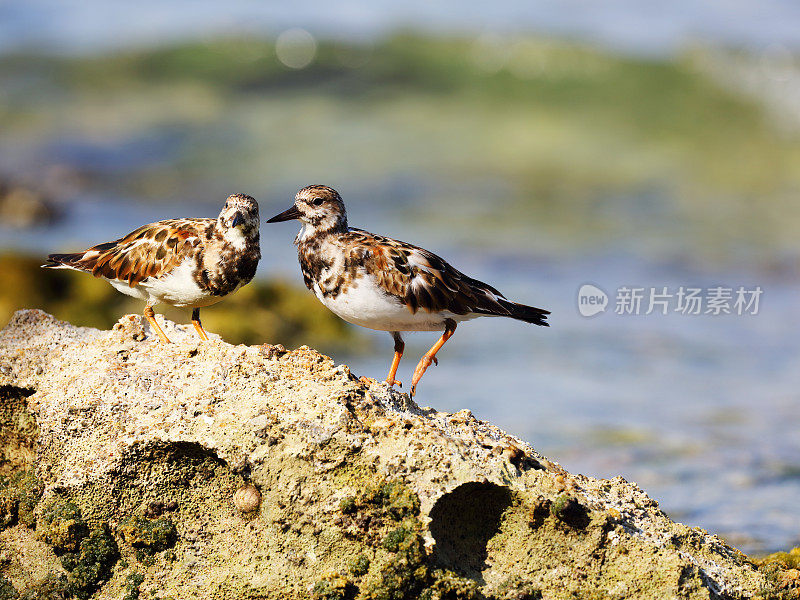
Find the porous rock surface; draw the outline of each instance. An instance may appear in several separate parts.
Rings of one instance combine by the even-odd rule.
[[[605,480],[570,474],[520,440],[462,410],[452,415],[417,406],[406,395],[352,375],[348,368],[306,347],[289,352],[278,346],[232,346],[215,337],[202,343],[189,327],[161,321],[173,344],[160,344],[139,316],[125,316],[110,332],[76,327],[36,310],[18,311],[0,335],[0,424],[2,435],[0,510],[7,514],[0,532],[0,597],[126,599],[355,598],[374,599],[427,598],[556,599],[579,598],[770,598],[770,581],[742,554],[707,532],[671,521],[642,490],[620,478]],[[234,505],[234,493],[244,485],[253,485],[242,493],[257,509],[244,513]]]

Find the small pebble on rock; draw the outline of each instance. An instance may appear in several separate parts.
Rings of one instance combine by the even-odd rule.
[[[261,494],[255,486],[251,484],[245,484],[236,491],[233,499],[235,507],[242,513],[247,513],[252,512],[258,509],[261,503]]]

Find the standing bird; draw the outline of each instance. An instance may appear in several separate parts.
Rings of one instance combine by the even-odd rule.
[[[417,364],[411,383],[411,395],[415,394],[418,382],[431,363],[438,364],[436,354],[453,334],[458,322],[482,316],[504,316],[547,327],[546,317],[549,311],[508,301],[496,288],[465,275],[431,252],[410,244],[349,227],[344,204],[336,190],[322,185],[312,185],[299,190],[292,207],[267,221],[271,223],[299,219],[303,225],[295,240],[305,284],[323,304],[344,320],[368,328],[390,332],[394,340],[394,357],[386,381],[387,385],[402,384],[395,377],[404,349],[402,331],[444,331],[442,336]]]
[[[110,283],[113,287],[124,294],[146,301],[144,315],[163,343],[170,343],[169,339],[155,320],[153,306],[162,302],[178,307],[192,307],[192,324],[202,340],[209,339],[200,321],[199,308],[214,304],[250,281],[254,276],[260,257],[258,204],[252,197],[242,194],[230,195],[217,218],[190,218],[165,220],[143,226],[116,241],[99,244],[83,252],[62,254],[50,254],[44,268],[64,268],[87,272]]]

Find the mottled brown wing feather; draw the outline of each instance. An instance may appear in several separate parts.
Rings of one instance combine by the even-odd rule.
[[[378,285],[388,293],[404,301],[413,314],[421,309],[430,312],[448,311],[460,315],[476,312],[488,314],[508,314],[502,303],[504,296],[495,288],[465,275],[431,252],[416,246],[353,228],[344,238],[348,251],[348,263],[361,264],[375,279]]]
[[[215,223],[215,219],[172,219],[146,225],[115,241],[97,245],[87,250],[76,260],[71,261],[70,266],[90,272],[97,277],[127,281],[132,287],[150,277],[159,277],[168,273],[183,261],[189,251],[198,246],[209,225]]]

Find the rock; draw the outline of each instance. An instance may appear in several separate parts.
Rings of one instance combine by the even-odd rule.
[[[760,570],[747,557],[709,533],[671,521],[642,490],[621,478],[602,480],[571,474],[518,439],[464,411],[450,414],[419,407],[406,396],[371,380],[364,384],[345,367],[307,347],[288,352],[269,346],[234,346],[221,341],[199,342],[187,326],[164,322],[173,344],[160,345],[138,316],[126,315],[112,331],[73,327],[38,310],[18,311],[0,335],[0,413],[3,443],[0,476],[35,470],[35,483],[25,477],[26,490],[37,490],[33,503],[21,492],[9,493],[0,545],[0,575],[22,595],[38,588],[101,600],[157,596],[162,599],[317,598],[401,599],[732,598],[784,598],[797,589],[793,565],[771,562],[769,571]],[[260,493],[260,510],[244,514],[231,502],[237,490],[252,488]],[[25,497],[28,520],[20,520],[12,499]]]

